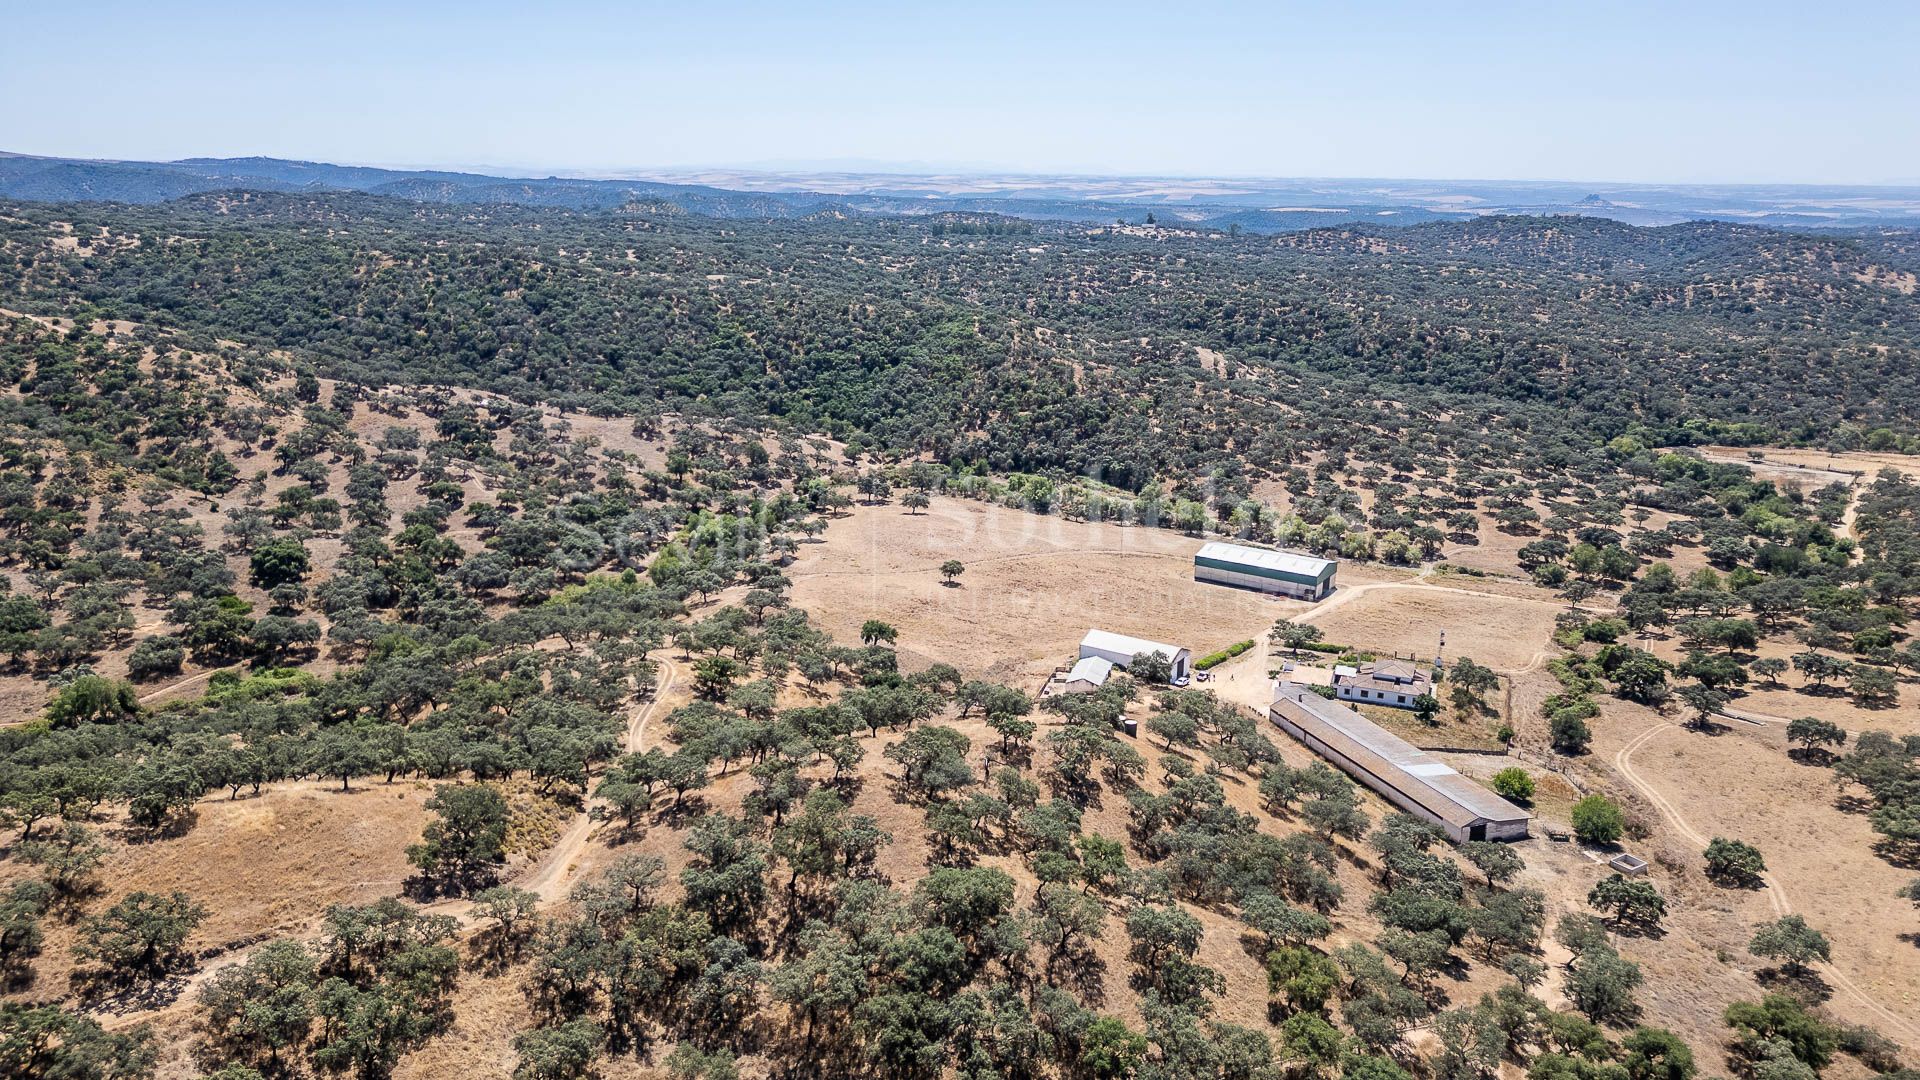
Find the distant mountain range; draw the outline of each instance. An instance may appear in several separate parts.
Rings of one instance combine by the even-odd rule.
[[[1037,220],[1144,223],[1150,214],[1161,225],[1271,233],[1362,222],[1393,226],[1494,214],[1585,215],[1650,226],[1707,218],[1784,228],[1920,227],[1920,187],[1874,187],[1733,185],[1677,186],[1494,181],[1306,180],[860,173],[791,173],[727,170],[645,173],[630,177],[512,177],[469,172],[361,167],[258,157],[147,162],[50,158],[0,152],[0,198],[55,202],[155,203],[214,191],[318,192],[351,191],[438,204],[515,205],[597,211],[641,203],[719,218],[800,218],[822,213],[893,215],[991,213]]]

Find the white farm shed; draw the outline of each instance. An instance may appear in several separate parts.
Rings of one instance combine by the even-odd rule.
[[[1126,668],[1137,654],[1157,654],[1166,658],[1171,666],[1170,683],[1183,686],[1190,678],[1191,660],[1190,650],[1185,648],[1090,628],[1080,645],[1079,654],[1080,659],[1099,658],[1115,667]]]
[[[1269,718],[1290,735],[1399,808],[1439,827],[1455,843],[1483,840],[1516,840],[1528,837],[1529,814],[1465,776],[1442,761],[1396,737],[1349,707],[1320,696],[1304,685],[1284,681],[1277,684]]]

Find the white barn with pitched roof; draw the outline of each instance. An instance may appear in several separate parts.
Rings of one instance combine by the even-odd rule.
[[[1090,628],[1080,645],[1079,656],[1082,660],[1092,657],[1105,660],[1115,667],[1126,668],[1137,654],[1157,654],[1167,658],[1171,667],[1170,683],[1181,686],[1190,678],[1191,664],[1190,649]]]

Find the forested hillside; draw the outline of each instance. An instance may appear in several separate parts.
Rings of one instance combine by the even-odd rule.
[[[1651,445],[1701,440],[1852,445],[1914,433],[1920,409],[1914,274],[1920,262],[1906,233],[1826,239],[1710,223],[1649,230],[1589,219],[1494,219],[1380,232],[1325,230],[1269,239],[1175,231],[1049,226],[987,218],[719,222],[682,213],[440,209],[356,196],[207,195],[151,208],[17,206],[4,221],[5,297],[20,310],[83,310],[287,348],[321,373],[365,380],[464,384],[587,410],[774,417],[880,447],[1107,477],[1128,487],[1233,460],[1257,471],[1287,465],[1308,448],[1349,443],[1360,428],[1402,428],[1401,439],[1478,437],[1488,427],[1538,431],[1527,453],[1563,440],[1569,453],[1630,432]],[[1281,431],[1275,412],[1301,415]]]

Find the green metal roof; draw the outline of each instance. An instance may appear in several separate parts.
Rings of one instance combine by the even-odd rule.
[[[1328,561],[1317,574],[1298,573],[1260,565],[1252,562],[1195,555],[1194,565],[1303,585],[1319,585],[1332,577],[1336,565]]]

